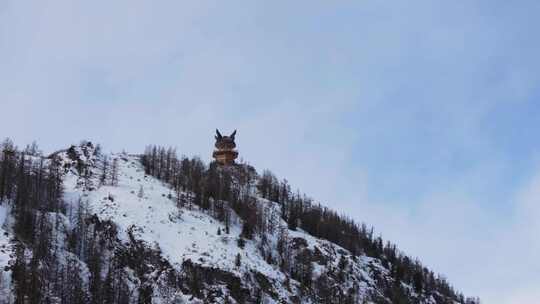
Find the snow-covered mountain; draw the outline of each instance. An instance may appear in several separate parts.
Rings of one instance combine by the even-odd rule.
[[[364,252],[352,252],[330,241],[310,235],[300,225],[293,227],[284,220],[284,205],[264,198],[255,185],[262,178],[254,173],[255,183],[245,189],[245,196],[250,198],[249,208],[255,208],[263,227],[270,227],[249,237],[245,235],[245,217],[229,206],[230,202],[213,197],[206,199],[213,205],[204,207],[196,202],[201,199],[192,190],[177,188],[151,175],[139,156],[123,153],[106,155],[90,143],[86,142],[46,157],[26,156],[30,168],[44,167],[47,175],[56,169],[62,185],[61,204],[47,207],[33,207],[33,231],[25,234],[17,224],[20,215],[17,197],[5,198],[0,208],[0,303],[466,303],[461,296],[452,297],[423,281],[420,289],[400,277],[389,258],[369,256]],[[226,210],[225,222],[217,213]],[[237,182],[232,171],[232,190]]]

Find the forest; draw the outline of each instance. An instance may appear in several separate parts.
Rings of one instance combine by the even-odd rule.
[[[374,236],[374,228],[363,223],[359,224],[349,217],[341,214],[315,201],[298,190],[294,192],[286,179],[279,180],[270,170],[264,170],[259,177],[254,167],[244,163],[237,164],[231,169],[223,168],[214,161],[207,166],[198,158],[178,157],[175,149],[148,145],[141,159],[147,173],[167,183],[179,193],[188,191],[194,194],[193,203],[214,214],[218,219],[227,223],[229,205],[244,221],[242,236],[250,240],[256,232],[264,240],[266,233],[275,231],[275,224],[264,220],[265,214],[254,202],[256,195],[250,191],[255,187],[258,195],[268,200],[279,203],[282,211],[280,215],[292,230],[299,228],[316,237],[325,239],[341,246],[357,256],[362,254],[379,259],[390,269],[395,282],[403,282],[413,286],[418,293],[435,291],[460,303],[479,303],[479,299],[466,298],[449,284],[444,276],[435,273],[423,265],[418,259],[410,257],[398,250],[395,244],[383,241],[382,236]],[[287,265],[291,265],[290,256],[282,249],[286,246],[278,246],[281,260],[276,262],[306,286],[313,284],[310,271],[310,265],[304,265],[298,269],[287,269]],[[399,283],[390,286],[385,282],[380,282],[380,287],[394,303],[407,303],[406,292]],[[178,203],[182,204],[183,198]]]
[[[56,154],[42,155],[36,143],[19,150],[10,139],[5,139],[0,146],[0,203],[7,207],[13,219],[11,237],[15,250],[14,262],[10,266],[13,284],[13,297],[0,303],[132,303],[134,296],[133,287],[128,286],[131,279],[137,284],[136,303],[151,303],[152,288],[147,275],[152,271],[151,265],[158,265],[170,288],[181,288],[193,291],[201,288],[196,268],[187,263],[185,267],[193,272],[182,275],[175,273],[167,262],[161,258],[159,250],[149,250],[132,236],[128,244],[119,242],[117,228],[113,222],[100,220],[88,210],[81,199],[74,206],[63,200],[63,174],[70,169],[78,171],[87,189],[104,185],[114,185],[117,181],[117,159],[111,160],[101,154],[100,148],[86,142],[81,144],[83,154],[99,155],[99,164],[86,164],[74,151],[74,145],[65,151],[73,161],[74,167],[61,166]],[[295,255],[290,255],[291,246],[287,234],[259,203],[261,199],[277,203],[281,210],[279,216],[291,230],[300,229],[316,237],[328,240],[350,251],[354,258],[364,255],[381,260],[391,274],[393,281],[382,279],[377,282],[379,288],[392,303],[412,303],[401,281],[413,287],[416,293],[433,295],[438,303],[479,303],[478,299],[466,298],[452,287],[443,276],[435,274],[419,261],[399,251],[395,245],[376,236],[373,229],[333,210],[292,188],[286,179],[279,180],[269,169],[260,174],[249,164],[242,163],[229,167],[223,167],[214,162],[206,164],[198,157],[179,157],[175,149],[149,145],[139,157],[146,174],[156,178],[171,186],[170,198],[181,208],[199,208],[224,224],[225,229],[217,234],[228,234],[232,213],[243,219],[238,246],[243,249],[245,242],[256,238],[261,241],[260,251],[269,264],[276,265],[293,279],[301,283],[304,290],[315,293],[322,303],[358,303],[352,294],[333,294],[326,278],[313,279],[313,266],[308,251]],[[278,235],[277,256],[270,253],[265,243],[269,235]],[[345,261],[341,261],[335,272],[336,280],[344,280]],[[73,222],[66,235],[59,232],[68,220]],[[90,165],[99,166],[99,174],[92,173]],[[134,270],[134,274],[126,271],[127,268]]]

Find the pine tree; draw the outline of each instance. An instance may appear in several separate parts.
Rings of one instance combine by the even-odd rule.
[[[78,262],[70,261],[70,268],[71,270],[69,274],[70,278],[69,284],[71,285],[70,291],[70,295],[73,299],[73,303],[87,303],[87,297],[86,293],[84,289],[83,281],[80,275],[81,271],[79,267]]]
[[[25,250],[24,245],[20,244],[15,247],[15,262],[12,268],[12,278],[14,285],[15,304],[24,304],[27,288],[27,274],[26,267]]]
[[[240,253],[237,253],[235,260],[235,266],[239,268],[241,265],[241,257]]]
[[[12,180],[12,176],[15,166],[13,162],[14,160],[14,156],[16,153],[16,149],[12,141],[7,137],[0,146],[1,159],[0,168],[1,166],[0,175],[0,202],[5,198],[10,199],[11,197],[11,191],[10,191]]]
[[[108,156],[104,156],[103,158],[101,170],[100,179],[100,185],[106,185],[107,183],[108,176],[109,172],[109,161]]]
[[[118,160],[116,157],[113,161],[111,176],[111,186],[118,186],[118,173],[119,175],[118,169]]]
[[[102,286],[101,271],[101,267],[102,263],[101,259],[101,255],[97,248],[96,240],[94,238],[92,241],[93,244],[90,247],[90,251],[88,256],[88,260],[87,262],[90,273],[89,289],[91,296],[91,303],[94,304],[101,303],[102,294],[101,290]]]

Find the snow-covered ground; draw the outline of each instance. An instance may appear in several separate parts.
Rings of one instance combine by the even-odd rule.
[[[123,153],[106,155],[111,163],[116,160],[118,175],[117,183],[113,186],[109,183],[101,184],[100,179],[104,155],[94,155],[92,151],[83,151],[78,147],[76,151],[82,161],[93,173],[83,176],[77,171],[67,150],[60,151],[58,155],[63,163],[69,165],[64,177],[64,200],[68,207],[68,216],[56,215],[62,224],[60,229],[66,232],[73,228],[76,208],[81,205],[85,206],[91,214],[97,215],[101,221],[110,220],[116,224],[120,241],[126,244],[130,241],[129,234],[153,249],[159,249],[160,253],[176,271],[181,272],[183,263],[189,260],[200,267],[219,269],[244,280],[247,274],[259,273],[268,279],[279,300],[267,299],[266,303],[288,302],[298,291],[299,283],[293,280],[274,263],[268,263],[261,252],[259,239],[246,241],[244,248],[240,248],[237,241],[240,235],[242,226],[241,220],[233,213],[231,217],[230,233],[226,234],[224,224],[192,204],[178,208],[175,196],[169,186],[151,176],[146,175],[138,156]],[[373,272],[389,277],[388,269],[384,268],[379,260],[363,256],[353,258],[347,250],[328,241],[316,238],[301,230],[289,230],[281,218],[279,204],[258,197],[258,202],[265,215],[265,219],[277,223],[278,227],[275,232],[267,235],[267,248],[273,257],[277,257],[277,231],[286,231],[289,240],[297,240],[311,252],[321,254],[326,262],[313,262],[313,280],[327,273],[329,269],[338,269],[338,264],[341,259],[348,259],[350,278],[341,287],[343,291],[356,285],[359,299],[367,297],[369,293],[377,292]],[[0,205],[0,299],[8,297],[1,292],[8,293],[11,273],[7,267],[13,259],[13,247],[10,243],[9,226],[9,211],[6,203]],[[182,299],[183,303],[199,303],[196,299],[184,295],[177,290],[177,298]],[[77,259],[73,254],[66,251],[63,259]],[[241,256],[241,266],[236,265],[237,254]],[[60,249],[66,241],[62,240],[57,240]],[[57,237],[65,238],[66,233],[59,233]],[[166,303],[157,298],[153,303]],[[81,265],[83,272],[88,272],[86,266]]]
[[[137,157],[124,155],[112,155],[118,159],[119,174],[117,186],[102,186],[92,191],[84,191],[76,186],[78,176],[71,174],[65,177],[66,197],[70,197],[74,201],[80,198],[87,203],[90,210],[104,220],[113,220],[119,227],[120,236],[127,241],[127,232],[130,227],[139,240],[144,240],[150,247],[159,247],[169,262],[179,268],[183,261],[189,259],[203,266],[212,266],[231,272],[240,274],[240,270],[235,265],[236,254],[240,253],[242,257],[242,267],[256,269],[268,277],[283,280],[283,274],[277,269],[268,265],[256,251],[253,244],[248,242],[244,250],[240,250],[236,241],[240,233],[240,225],[231,225],[230,234],[226,235],[224,225],[210,216],[196,209],[191,210],[178,208],[169,188],[160,181],[150,176],[145,175],[144,170]],[[139,197],[141,186],[144,196]],[[222,231],[221,235],[217,235],[218,227]]]
[[[270,265],[260,253],[256,242],[248,241],[242,250],[237,243],[241,230],[240,220],[233,215],[229,234],[225,234],[225,225],[200,210],[197,206],[177,208],[175,196],[167,185],[153,177],[146,175],[138,157],[125,154],[114,154],[109,156],[110,161],[117,159],[118,169],[118,185],[99,185],[99,161],[87,159],[95,167],[91,187],[84,187],[80,177],[73,168],[64,178],[65,198],[72,204],[81,201],[88,206],[89,210],[103,220],[110,220],[118,225],[120,238],[124,241],[128,240],[127,231],[132,231],[136,238],[145,242],[150,248],[159,248],[163,255],[174,268],[181,270],[182,262],[189,260],[203,267],[214,267],[234,274],[239,277],[249,270],[258,272],[275,282],[277,292],[284,300],[292,293],[284,288],[286,277],[277,265]],[[305,239],[310,250],[318,249],[334,258],[330,263],[336,266],[342,254],[348,255],[348,251],[330,242],[318,239],[300,230],[296,231],[288,230],[289,238],[300,238]],[[364,279],[360,284],[360,295],[373,285],[369,274],[364,266],[373,262],[371,258],[361,257],[356,264],[355,269],[357,275]],[[259,204],[264,204],[269,216],[273,216],[282,227],[287,227],[279,216],[278,204],[259,198]],[[277,240],[275,234],[268,239],[271,246],[275,247]],[[235,261],[237,254],[241,255],[241,267],[236,266]],[[320,274],[322,266],[315,265],[315,276]],[[222,235],[218,235],[218,227]]]

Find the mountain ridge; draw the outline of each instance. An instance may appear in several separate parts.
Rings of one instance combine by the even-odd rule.
[[[174,149],[151,146],[141,155],[105,154],[90,142],[83,143],[54,153],[45,158],[21,151],[13,157],[2,154],[2,169],[16,171],[10,197],[0,188],[1,209],[5,219],[1,224],[11,238],[0,245],[9,258],[0,258],[0,267],[5,267],[0,292],[8,296],[3,303],[177,303],[476,303],[475,299],[465,298],[450,287],[444,278],[434,276],[427,268],[398,252],[393,244],[382,245],[382,239],[373,237],[373,233],[325,208],[314,205],[305,197],[295,196],[286,185],[276,188],[276,180],[269,170],[260,175],[250,165],[240,164],[225,169],[214,163],[207,165],[197,158],[178,158]],[[39,174],[50,176],[52,200],[31,199],[22,207],[21,188],[16,179],[38,179]],[[330,227],[358,228],[358,235],[347,235],[343,229],[336,237]],[[30,230],[20,222],[31,223],[34,228]],[[411,270],[399,266],[406,260]],[[357,241],[360,234],[365,234],[366,240]],[[38,287],[36,291],[21,285]]]

